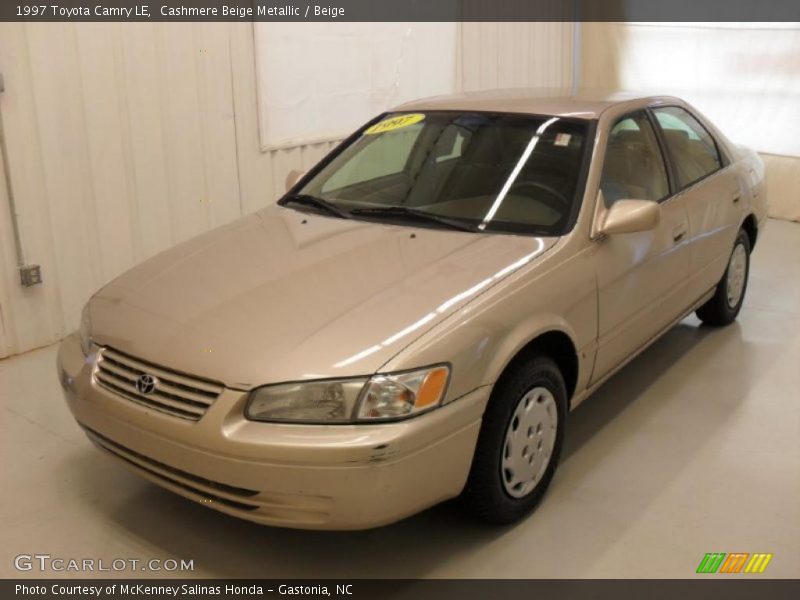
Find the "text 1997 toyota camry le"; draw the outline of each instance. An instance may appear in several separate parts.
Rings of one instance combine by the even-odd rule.
[[[229,514],[263,523],[302,528],[366,528],[394,521],[456,495],[479,517],[497,523],[513,522],[541,499],[558,463],[568,413],[625,363],[692,310],[707,324],[726,325],[739,313],[747,282],[750,254],[765,218],[764,168],[756,153],[737,147],[691,107],[675,97],[535,98],[530,94],[499,92],[416,101],[379,116],[356,132],[307,174],[289,178],[287,194],[276,205],[182,244],[143,263],[101,289],[86,305],[80,331],[63,340],[57,362],[69,407],[92,441],[141,475],[170,490]]]

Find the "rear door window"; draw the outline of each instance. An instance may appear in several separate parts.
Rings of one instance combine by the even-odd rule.
[[[670,155],[674,164],[680,189],[685,188],[722,168],[722,162],[717,145],[713,137],[699,121],[687,111],[679,107],[654,108],[653,112],[664,134],[665,141]]]

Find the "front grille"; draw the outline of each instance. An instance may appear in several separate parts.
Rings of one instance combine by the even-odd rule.
[[[218,383],[169,370],[132,357],[104,346],[99,352],[94,372],[94,378],[97,384],[118,396],[159,411],[181,418],[196,421],[200,419],[222,392],[225,387]],[[137,382],[142,375],[153,377],[154,383],[151,391],[145,387],[146,393],[137,388]]]

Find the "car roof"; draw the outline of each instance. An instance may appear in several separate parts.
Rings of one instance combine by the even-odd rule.
[[[595,90],[572,93],[566,88],[517,88],[510,89],[482,91],[430,97],[404,103],[393,109],[400,111],[447,110],[458,110],[530,114],[587,119],[597,119],[604,110],[617,105],[628,104],[632,109],[672,98],[661,96],[651,96],[629,92]]]

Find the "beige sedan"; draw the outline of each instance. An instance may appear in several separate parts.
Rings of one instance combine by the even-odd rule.
[[[95,444],[142,476],[170,490],[228,514],[266,524],[303,528],[352,529],[385,525],[457,495],[477,517],[498,524],[520,519],[538,503],[553,478],[563,443],[567,414],[616,371],[693,310],[708,325],[725,325],[736,319],[745,293],[751,251],[765,222],[766,202],[763,164],[755,153],[736,146],[687,103],[672,97],[537,98],[522,91],[435,98],[406,104],[367,123],[307,174],[293,174],[279,203],[182,244],[143,263],[102,288],[86,305],[80,330],[62,341],[58,372],[71,412]]]

